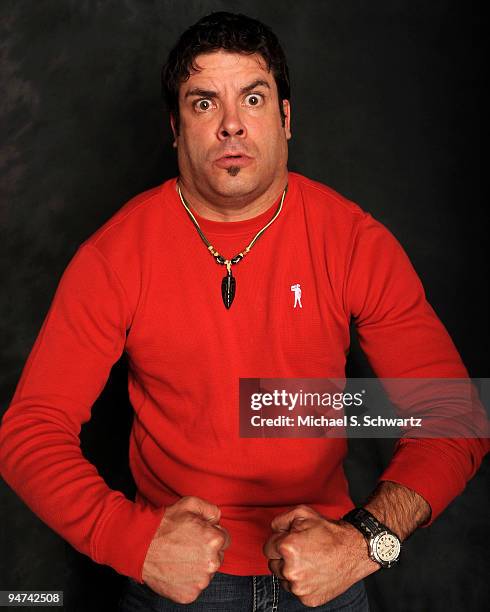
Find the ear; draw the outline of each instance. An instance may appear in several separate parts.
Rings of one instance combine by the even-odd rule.
[[[176,129],[176,121],[174,116],[171,112],[170,117],[170,123],[172,132],[174,137],[174,141],[172,145],[175,148],[177,148],[177,144],[178,136]]]
[[[285,115],[284,126],[285,133],[287,140],[291,139],[291,108],[289,100],[282,100],[284,115]]]

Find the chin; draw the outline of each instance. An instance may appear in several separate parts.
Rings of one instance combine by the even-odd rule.
[[[210,181],[210,187],[222,196],[226,197],[246,195],[254,191],[258,186],[258,181],[252,177],[244,175],[243,169],[240,169],[240,172],[234,176],[230,175],[225,171],[223,171],[224,175]]]

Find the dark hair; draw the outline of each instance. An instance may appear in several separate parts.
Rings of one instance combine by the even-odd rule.
[[[279,108],[283,125],[286,120],[281,100],[290,99],[289,72],[284,52],[276,36],[268,26],[248,16],[226,12],[215,12],[202,18],[183,33],[174,48],[170,51],[167,61],[162,70],[162,95],[169,111],[174,116],[177,133],[179,128],[179,115],[178,96],[180,84],[189,78],[191,71],[198,70],[194,60],[198,55],[221,49],[231,52],[250,54],[259,53],[265,61],[268,70],[272,72],[277,86],[279,101]]]

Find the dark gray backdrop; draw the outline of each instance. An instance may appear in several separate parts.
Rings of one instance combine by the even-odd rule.
[[[388,226],[404,246],[423,281],[429,299],[450,332],[473,377],[488,377],[486,270],[487,214],[481,198],[480,129],[482,18],[477,3],[444,1],[303,1],[153,1],[25,0],[1,4],[2,149],[1,248],[2,301],[0,306],[2,411],[7,407],[26,358],[48,308],[61,273],[79,244],[131,197],[177,173],[166,116],[159,101],[159,67],[180,31],[211,10],[242,11],[271,25],[287,49],[292,79],[292,129],[290,168],[324,182],[354,200]],[[466,490],[431,528],[418,531],[407,543],[400,567],[368,577],[367,584],[373,611],[475,611],[488,608],[488,460]],[[3,482],[1,486],[1,589],[65,589],[66,611],[114,610],[122,580],[115,572],[79,554],[36,518]],[[82,449],[110,484],[131,495],[134,491],[127,465],[127,444],[131,415],[125,388],[126,366],[124,358],[114,368],[105,391],[94,407],[94,419],[82,430]],[[353,441],[347,468],[354,500],[361,502],[390,458],[392,441]],[[351,375],[368,376],[371,370],[355,345],[349,367]]]

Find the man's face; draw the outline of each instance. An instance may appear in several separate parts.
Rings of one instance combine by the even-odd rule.
[[[195,60],[200,70],[193,73],[179,88],[180,131],[176,136],[173,119],[172,124],[178,152],[179,170],[184,182],[208,199],[259,197],[276,182],[284,180],[288,154],[287,141],[290,137],[290,110],[288,101],[282,101],[286,119],[283,127],[280,113],[277,87],[273,76],[261,56],[229,53],[222,50],[198,56]]]

